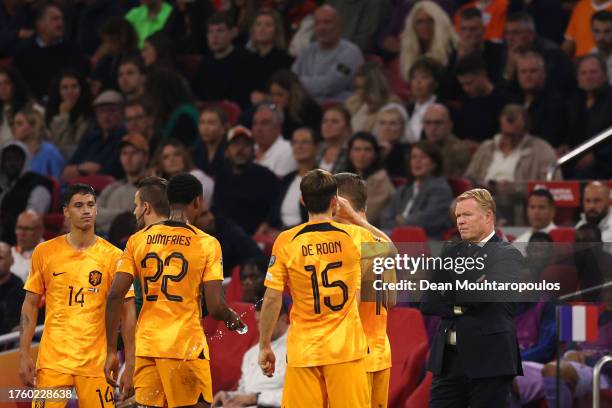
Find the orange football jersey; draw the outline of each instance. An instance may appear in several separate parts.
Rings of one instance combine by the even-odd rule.
[[[375,240],[369,231],[357,226],[343,224],[331,221],[308,222],[281,233],[275,241],[265,283],[267,287],[282,291],[288,286],[293,300],[287,349],[287,365],[294,367],[309,367],[341,363],[360,359],[366,356],[367,344],[358,310],[358,293],[361,282],[361,270],[360,266],[361,250],[360,240],[371,242]]]
[[[115,266],[121,255],[121,250],[98,236],[94,245],[82,251],[77,250],[69,245],[66,234],[37,245],[33,253],[31,273],[24,286],[24,290],[46,296],[46,308],[45,325],[37,360],[37,369],[45,368],[68,374],[88,376],[104,376],[103,370],[106,356],[105,315],[106,300],[115,272]]]
[[[202,285],[205,281],[223,280],[221,249],[217,239],[188,224],[174,221],[166,221],[149,226],[130,237],[116,271],[130,274],[140,280],[143,293],[143,304],[138,320],[136,331],[136,355],[143,357],[168,358],[189,360],[196,359],[203,352],[208,359],[208,348],[201,323],[202,315],[201,307]]]

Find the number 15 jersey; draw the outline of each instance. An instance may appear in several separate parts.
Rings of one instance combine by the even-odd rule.
[[[143,304],[138,320],[136,331],[136,355],[142,357],[167,358],[189,360],[197,359],[202,351],[208,360],[208,348],[201,322],[202,316],[201,308],[202,284],[206,281],[223,280],[221,250],[217,239],[188,224],[172,221],[167,221],[149,226],[130,237],[123,255],[118,263],[117,272],[124,272],[140,279],[143,293]]]
[[[364,358],[367,352],[367,344],[359,314],[357,294],[360,288],[361,276],[360,260],[361,256],[361,242],[372,242],[373,238],[370,232],[358,226],[342,224],[330,221],[301,224],[280,234],[275,241],[265,282],[266,287],[281,291],[288,285],[293,300],[293,304],[290,315],[290,325],[287,348],[287,365],[291,367],[309,367],[336,364]]]

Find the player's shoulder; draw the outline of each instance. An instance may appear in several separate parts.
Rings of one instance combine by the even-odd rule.
[[[98,248],[102,253],[107,254],[107,253],[113,255],[121,254],[122,251],[117,247],[116,246],[105,239],[99,236],[95,236],[97,241],[96,243]]]
[[[66,234],[64,234],[40,243],[35,247],[34,252],[39,254],[43,253],[54,252],[61,248],[66,241]]]

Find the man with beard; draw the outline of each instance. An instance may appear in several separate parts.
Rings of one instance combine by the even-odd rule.
[[[609,213],[609,202],[610,190],[606,185],[597,181],[589,183],[585,188],[583,195],[583,212],[580,220],[575,227],[577,229],[586,224],[590,224],[598,227],[601,232],[601,239],[604,244],[604,250],[612,254],[612,218]]]

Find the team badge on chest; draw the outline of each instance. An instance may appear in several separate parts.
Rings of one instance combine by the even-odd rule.
[[[102,281],[102,273],[98,271],[91,271],[89,274],[89,283],[93,286],[98,286]]]

